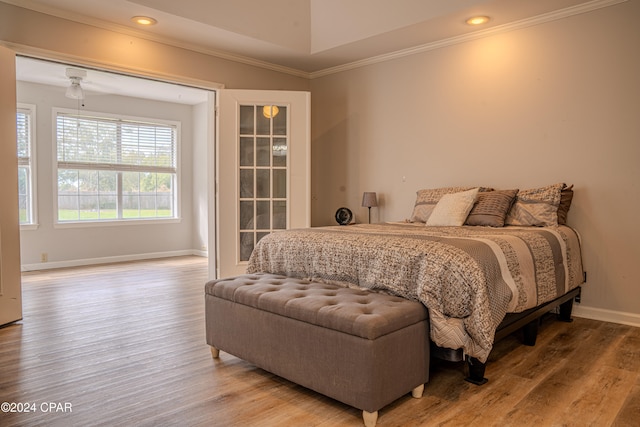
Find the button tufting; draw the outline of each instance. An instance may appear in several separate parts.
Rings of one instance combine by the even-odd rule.
[[[234,300],[257,309],[271,312],[325,327],[368,338],[383,335],[400,327],[418,317],[424,318],[424,312],[417,313],[411,302],[399,297],[356,289],[334,286],[322,283],[289,278],[282,276],[265,275],[260,273],[236,278],[219,280],[220,290],[215,291],[215,295],[225,299]],[[303,297],[305,301],[294,301]],[[412,316],[406,316],[409,311]],[[363,317],[358,321],[358,315]],[[375,319],[386,319],[381,321]]]

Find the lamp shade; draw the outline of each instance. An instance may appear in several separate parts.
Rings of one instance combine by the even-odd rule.
[[[274,105],[265,105],[267,106],[263,106],[263,114],[265,118],[269,119],[274,117],[278,115],[279,111],[278,107]]]
[[[81,87],[79,82],[72,82],[70,86],[67,89],[65,95],[67,98],[83,100],[84,98],[84,93],[82,87]]]
[[[363,193],[362,206],[365,207],[374,207],[378,206],[377,203],[377,199],[376,192],[365,192]]]
[[[68,77],[70,81],[70,85],[67,89],[65,95],[67,97],[73,99],[84,100],[84,92],[81,86],[81,83],[87,74],[86,70],[79,69],[73,68],[66,68],[66,77]]]

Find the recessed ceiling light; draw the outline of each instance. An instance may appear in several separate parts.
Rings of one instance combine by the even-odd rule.
[[[475,16],[470,18],[465,21],[468,25],[481,25],[486,23],[491,19],[487,16]]]
[[[135,16],[131,18],[133,22],[143,26],[149,26],[157,24],[157,20],[153,18],[145,16]]]

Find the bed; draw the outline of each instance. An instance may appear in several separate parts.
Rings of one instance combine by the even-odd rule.
[[[573,191],[563,183],[527,190],[496,190],[478,187],[469,188],[451,187],[419,191],[411,218],[403,222],[320,227],[282,231],[270,234],[259,241],[251,255],[247,273],[262,272],[384,292],[421,302],[427,307],[430,321],[430,337],[434,347],[451,360],[454,354],[461,355],[480,367],[479,373],[469,375],[472,382],[483,383],[484,365],[498,336],[526,324],[558,305],[562,305],[567,319],[566,309],[579,294],[584,277],[578,232],[565,224]]]

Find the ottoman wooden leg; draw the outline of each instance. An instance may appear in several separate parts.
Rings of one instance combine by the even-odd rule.
[[[213,358],[218,358],[219,356],[219,349],[216,348],[212,346],[210,346],[211,353]]]
[[[422,397],[425,386],[423,383],[412,390],[412,396],[415,398],[420,398]]]
[[[375,427],[375,426],[377,422],[378,415],[378,411],[372,412],[363,411],[363,420],[366,427]]]

